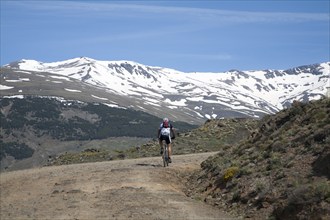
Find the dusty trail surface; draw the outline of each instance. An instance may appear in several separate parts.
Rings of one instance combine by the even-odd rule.
[[[201,162],[214,153],[203,153],[201,154],[181,155],[173,156],[173,163],[167,168],[161,167],[161,157],[145,158],[128,160],[50,167],[9,172],[0,174],[1,190],[1,210],[0,219],[118,219],[217,219],[230,218],[228,215],[213,207],[207,205],[202,202],[186,197],[182,190],[184,186],[184,175],[199,168]]]

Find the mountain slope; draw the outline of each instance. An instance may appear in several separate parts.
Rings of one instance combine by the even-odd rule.
[[[259,219],[329,219],[330,215],[330,162],[330,99],[329,98],[306,103],[294,102],[291,108],[283,110],[274,115],[264,117],[260,122],[258,127],[251,136],[239,145],[221,149],[217,155],[208,159],[202,163],[202,171],[195,173],[188,182],[187,194],[193,197],[198,197],[213,205],[223,207],[237,213],[244,214],[246,218]]]
[[[1,70],[1,94],[6,95],[29,94],[39,94],[64,97],[65,98],[73,97],[83,101],[96,99],[100,102],[127,108],[139,109],[155,115],[169,115],[173,120],[177,120],[201,124],[207,119],[226,117],[259,117],[265,114],[274,113],[290,105],[293,100],[305,101],[317,99],[324,95],[329,84],[330,62],[299,67],[283,71],[279,70],[245,71],[232,70],[224,73],[186,73],[167,68],[146,66],[142,64],[129,61],[100,61],[85,57],[81,57],[64,61],[51,63],[43,63],[31,60],[23,60],[3,66]]]
[[[115,149],[121,150],[132,146],[136,146],[144,143],[148,139],[156,137],[157,133],[157,129],[162,119],[147,113],[130,109],[121,109],[117,107],[111,107],[96,103],[84,103],[77,101],[67,101],[62,99],[46,97],[25,97],[24,99],[12,98],[0,98],[0,152],[1,170],[6,169],[18,169],[27,168],[44,165],[49,157],[67,152],[72,152],[79,151],[92,147],[97,149],[102,148],[106,149],[110,152]],[[174,124],[179,131],[189,130],[196,127],[196,126],[183,122],[175,122]],[[118,138],[128,146],[109,140]],[[132,138],[132,141],[126,141]]]

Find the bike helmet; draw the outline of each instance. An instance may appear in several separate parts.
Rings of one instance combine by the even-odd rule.
[[[169,122],[169,119],[168,118],[164,118],[163,121],[164,122]]]

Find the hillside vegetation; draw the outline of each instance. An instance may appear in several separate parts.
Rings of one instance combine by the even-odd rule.
[[[330,213],[330,99],[323,99],[307,103],[294,102],[291,108],[283,110],[276,114],[264,117],[259,123],[258,128],[253,131],[249,138],[237,145],[220,149],[219,153],[203,162],[201,171],[193,175],[188,181],[186,194],[194,198],[203,200],[210,204],[224,208],[245,218],[260,219],[330,219]]]
[[[22,99],[16,98],[0,98],[0,135],[1,139],[0,144],[0,160],[8,159],[6,163],[2,163],[2,169],[11,164],[21,160],[30,158],[39,153],[41,158],[46,158],[54,153],[62,153],[80,148],[83,142],[90,142],[94,140],[106,140],[111,137],[126,137],[151,138],[155,136],[159,124],[162,119],[141,111],[137,111],[130,109],[115,108],[96,103],[84,103],[76,101],[65,101],[54,98],[43,98],[30,96]],[[184,131],[197,127],[184,122],[175,122],[178,129]],[[43,163],[44,161],[37,162],[35,157],[33,163]]]
[[[75,101],[67,102],[61,102],[53,98],[44,98],[29,97],[22,99],[10,99],[8,98],[0,99],[1,117],[1,128],[4,129],[6,134],[18,129],[32,129],[39,137],[46,134],[56,139],[67,140],[73,140],[100,139],[110,137],[128,136],[141,137],[152,137],[155,129],[158,125],[161,119],[144,112],[127,109],[114,108],[104,105],[96,103],[83,103]],[[178,126],[183,130],[194,127],[186,123],[181,122],[177,122]]]
[[[241,140],[248,137],[255,127],[258,121],[253,119],[245,119],[232,119],[210,120],[206,121],[204,125],[198,128],[183,132],[178,132],[173,142],[173,155],[183,154],[198,153],[214,151],[228,148],[237,143]],[[101,161],[120,159],[124,159],[146,157],[159,156],[159,151],[160,147],[157,139],[155,139],[147,143],[137,147],[131,147],[127,149],[111,151],[104,149],[99,149],[91,148],[80,152],[66,153],[56,156],[49,161],[48,165],[58,165],[78,163]],[[172,125],[176,128],[176,124],[174,121]]]

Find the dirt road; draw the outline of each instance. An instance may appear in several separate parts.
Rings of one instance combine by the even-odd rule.
[[[232,219],[226,214],[213,207],[207,205],[202,202],[186,197],[182,190],[184,186],[184,173],[200,168],[200,163],[214,153],[202,153],[204,154],[181,155],[173,156],[173,163],[167,168],[161,167],[161,157],[82,164],[41,168],[9,172],[0,174],[1,192],[1,220],[10,219],[199,219]]]

